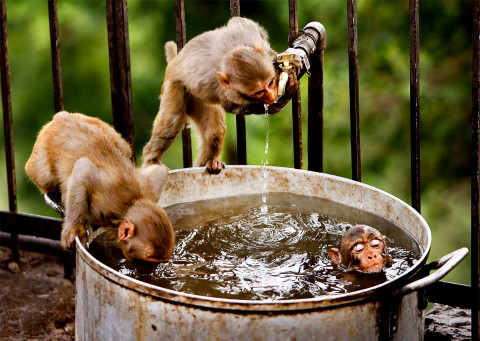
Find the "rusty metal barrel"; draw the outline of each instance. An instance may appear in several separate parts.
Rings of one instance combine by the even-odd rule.
[[[390,220],[413,236],[423,251],[419,260],[405,272],[391,280],[369,288],[343,294],[318,296],[313,298],[259,301],[220,298],[197,295],[166,289],[128,277],[106,266],[93,257],[77,239],[76,308],[76,340],[302,340],[372,340],[385,339],[408,340],[422,340],[424,332],[425,287],[437,281],[463,259],[468,251],[462,248],[432,263],[440,270],[428,275],[433,265],[425,265],[431,247],[431,234],[428,225],[418,212],[398,198],[373,187],[348,179],[321,173],[287,168],[252,166],[230,166],[218,175],[208,175],[202,167],[171,171],[159,205],[167,206],[177,203],[265,192],[263,184],[266,175],[268,179],[267,192],[285,192],[319,197],[375,214]]]

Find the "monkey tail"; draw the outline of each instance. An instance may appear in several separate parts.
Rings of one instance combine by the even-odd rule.
[[[177,47],[176,43],[172,41],[168,41],[165,45],[165,51],[167,63],[170,63],[177,55]]]

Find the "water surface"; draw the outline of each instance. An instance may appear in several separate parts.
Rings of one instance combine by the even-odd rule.
[[[176,232],[176,246],[170,261],[145,267],[125,261],[120,250],[104,245],[102,234],[89,243],[89,250],[96,258],[117,271],[142,281],[170,289],[195,294],[215,297],[254,300],[273,300],[307,298],[349,292],[369,287],[391,280],[411,267],[422,254],[420,247],[406,231],[382,217],[323,199],[285,193],[269,193],[266,203],[261,194],[240,196],[178,204],[165,208]],[[374,227],[387,237],[388,252],[393,259],[393,265],[376,274],[347,273],[343,269],[334,267],[328,257],[328,250],[332,247],[337,247],[344,232],[354,224],[366,224]]]

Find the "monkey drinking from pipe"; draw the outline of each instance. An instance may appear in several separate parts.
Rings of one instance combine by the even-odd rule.
[[[377,230],[367,225],[355,225],[346,232],[343,236],[340,243],[339,249],[335,248],[331,248],[328,253],[331,260],[334,265],[338,265],[342,264],[348,270],[352,270],[364,272],[378,272],[382,270],[384,266],[391,263],[391,257],[387,254],[386,237]]]
[[[157,262],[166,260],[170,257],[174,247],[174,233],[170,222],[164,210],[157,203],[169,170],[165,166],[152,165],[138,169],[132,162],[131,157],[133,152],[129,144],[108,124],[96,118],[65,112],[59,112],[41,130],[25,168],[28,175],[42,193],[60,192],[65,212],[61,236],[61,244],[64,249],[73,248],[76,235],[83,241],[92,224],[118,228],[118,244],[127,259]]]
[[[179,132],[183,129],[188,118],[196,124],[201,137],[201,145],[194,166],[206,166],[207,172],[217,174],[226,166],[220,159],[226,130],[225,119],[225,112],[238,113],[264,113],[263,105],[270,105],[269,113],[276,113],[286,104],[298,88],[297,75],[302,66],[300,59],[292,60],[286,92],[277,103],[277,77],[281,70],[275,67],[277,53],[270,48],[266,31],[256,23],[246,18],[234,17],[225,26],[202,34],[189,41],[177,55],[176,46],[173,42],[168,42],[165,46],[168,64],[162,89],[159,112],[154,120],[151,139],[143,149],[143,164],[147,165],[160,163],[163,154],[169,147]],[[261,111],[252,110],[261,106]]]

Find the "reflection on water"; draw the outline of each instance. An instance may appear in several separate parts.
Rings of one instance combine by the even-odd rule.
[[[156,285],[179,291],[206,296],[254,300],[271,300],[309,298],[321,295],[330,295],[358,290],[375,285],[394,278],[412,266],[422,253],[417,243],[402,229],[381,217],[322,199],[283,193],[269,193],[266,213],[261,195],[250,195],[172,205],[166,209],[176,231],[176,247],[170,261],[150,266],[133,264],[125,260],[120,250],[105,245],[108,233],[101,234],[89,244],[89,251],[102,262],[126,275]],[[342,234],[351,226],[358,223],[371,225],[387,236],[388,250],[393,259],[393,265],[378,274],[361,274],[347,273],[333,267],[328,257],[328,248],[338,247]]]

